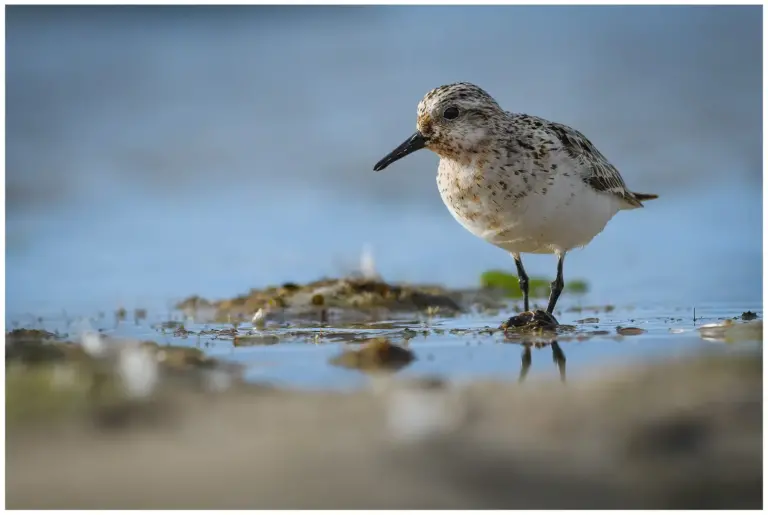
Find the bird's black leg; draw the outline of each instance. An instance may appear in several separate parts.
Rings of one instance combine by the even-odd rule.
[[[516,265],[519,282],[519,286],[523,294],[524,300],[524,311],[527,312],[529,311],[529,279],[525,271],[521,258],[519,254],[512,254]]]
[[[558,299],[564,287],[563,274],[563,264],[565,253],[563,253],[558,255],[557,273],[556,279],[551,284],[551,291],[547,309],[547,313],[551,315],[553,312]]]
[[[506,331],[511,328],[520,329],[555,329],[559,324],[552,314],[552,311],[563,288],[562,269],[562,265],[564,254],[559,256],[557,279],[552,284],[552,290],[549,302],[549,307],[547,311],[538,310],[535,312],[529,312],[529,279],[526,273],[521,259],[519,254],[513,253],[512,255],[516,264],[518,275],[520,288],[524,297],[524,312],[518,315],[512,317],[501,326]]]

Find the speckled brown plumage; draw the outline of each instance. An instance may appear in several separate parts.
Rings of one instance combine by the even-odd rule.
[[[534,116],[504,111],[490,95],[478,86],[463,82],[438,87],[427,93],[417,107],[417,131],[413,136],[375,166],[374,170],[382,170],[393,162],[420,148],[427,148],[440,156],[437,178],[438,189],[444,202],[455,219],[470,232],[509,252],[519,261],[521,253],[553,253],[559,256],[559,273],[550,298],[550,314],[559,294],[563,256],[570,250],[588,244],[618,211],[643,207],[642,201],[654,199],[656,195],[635,193],[629,190],[618,171],[585,135],[570,127]]]

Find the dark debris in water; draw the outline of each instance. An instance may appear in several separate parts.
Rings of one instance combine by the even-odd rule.
[[[385,370],[393,371],[401,369],[411,363],[415,358],[413,352],[404,347],[393,344],[388,338],[379,337],[367,341],[362,348],[355,350],[348,350],[330,360],[331,364],[341,367],[368,371]]]
[[[579,305],[573,306],[565,310],[569,313],[574,313],[591,312],[596,314],[603,313],[609,313],[615,310],[617,308],[613,305],[608,304],[603,306],[583,306]]]
[[[645,329],[634,327],[625,327],[617,326],[616,331],[619,335],[626,336],[638,335],[646,333]]]
[[[269,334],[264,335],[258,334],[249,334],[242,336],[236,336],[233,341],[233,345],[237,347],[265,345],[273,345],[279,343],[280,339],[277,335]]]
[[[501,329],[506,330],[514,330],[527,332],[536,331],[555,331],[559,325],[554,316],[543,310],[532,311],[524,312],[518,315],[513,316],[501,325]]]

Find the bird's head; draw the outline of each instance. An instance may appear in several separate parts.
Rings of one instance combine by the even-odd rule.
[[[444,158],[459,161],[469,159],[483,147],[497,128],[497,121],[504,112],[494,99],[478,86],[465,82],[446,85],[436,88],[427,93],[417,106],[417,131],[409,138],[375,165],[374,170],[379,171],[405,156],[422,148],[427,148]]]

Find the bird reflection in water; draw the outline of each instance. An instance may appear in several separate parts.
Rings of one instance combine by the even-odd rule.
[[[524,347],[522,355],[522,364],[518,381],[519,383],[523,382],[528,374],[532,361],[532,356],[531,349],[533,346],[540,348],[550,346],[552,350],[553,361],[556,363],[562,383],[566,381],[566,358],[556,339],[546,342],[520,342]]]

